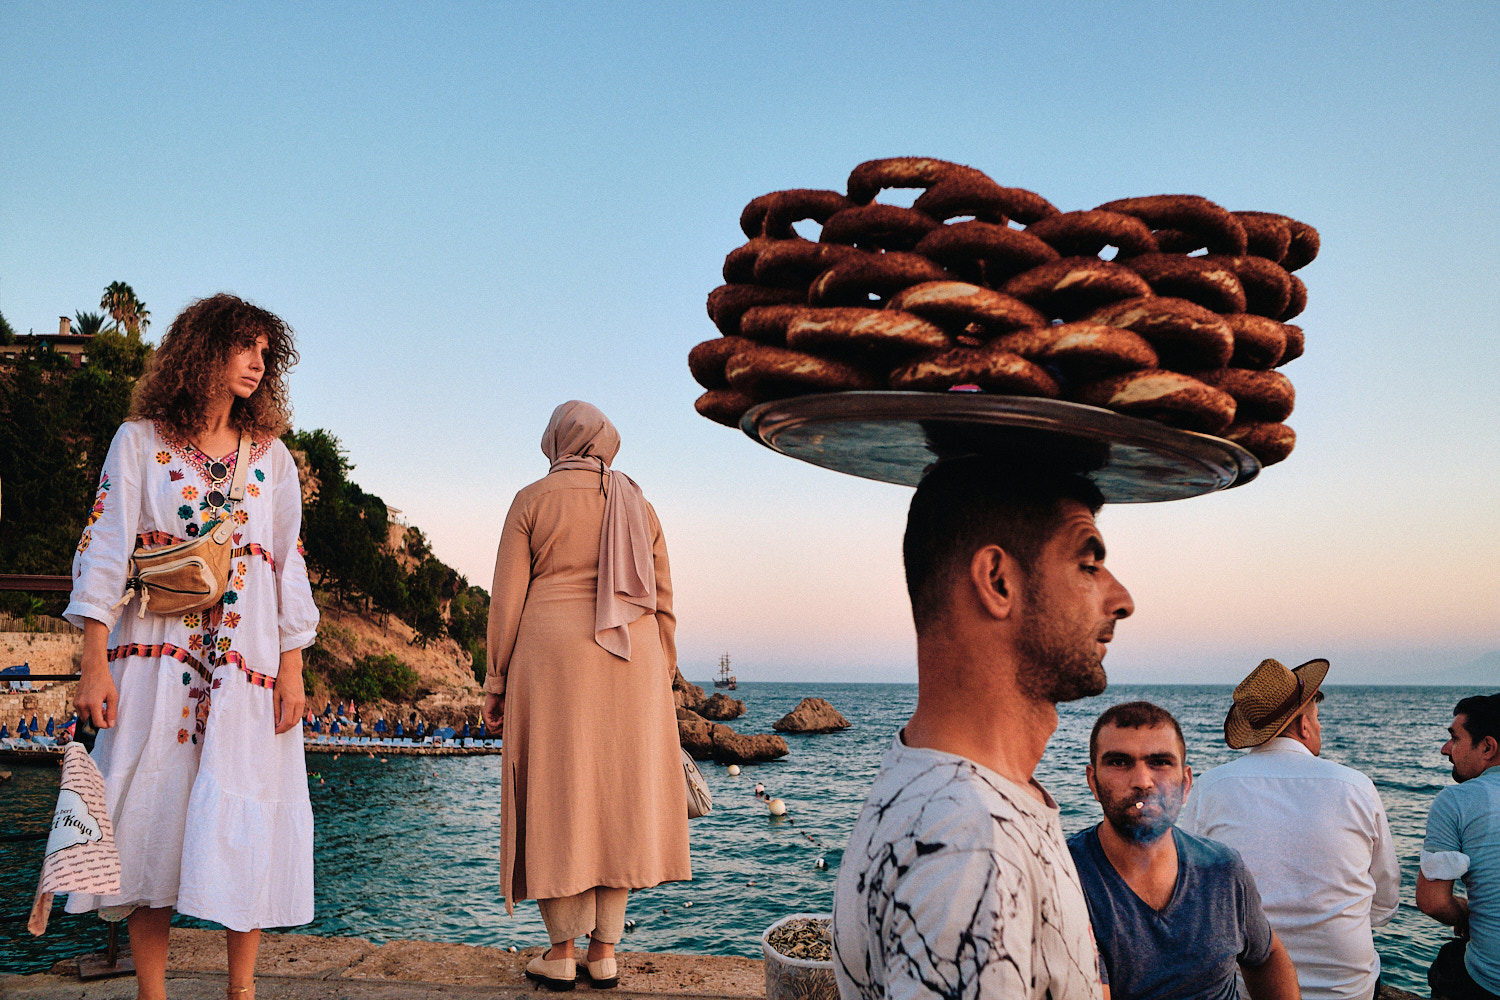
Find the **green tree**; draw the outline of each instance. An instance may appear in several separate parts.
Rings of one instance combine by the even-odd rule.
[[[85,336],[95,336],[107,331],[112,331],[118,328],[114,322],[108,322],[108,317],[100,313],[79,311],[75,313],[73,328],[74,333]]]
[[[149,313],[144,302],[139,299],[129,284],[116,280],[106,287],[100,301],[100,308],[104,309],[113,319],[115,323],[131,334],[139,334],[149,326]]]
[[[14,330],[2,314],[0,314],[0,346],[8,346],[15,343],[16,334]]]

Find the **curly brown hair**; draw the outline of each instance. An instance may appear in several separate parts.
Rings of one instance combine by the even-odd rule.
[[[229,419],[231,426],[260,440],[278,437],[290,427],[291,411],[285,380],[286,373],[299,360],[291,328],[276,315],[232,295],[220,293],[191,303],[173,320],[134,391],[129,419],[156,419],[176,436],[186,439],[205,427],[207,403],[223,390],[224,370],[231,356],[265,335],[268,343],[263,377],[251,397],[233,399]]]

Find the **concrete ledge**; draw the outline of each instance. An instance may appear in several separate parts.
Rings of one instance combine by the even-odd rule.
[[[532,995],[546,992],[524,977],[524,964],[543,949],[537,947],[514,953],[496,948],[434,942],[399,940],[378,946],[364,939],[290,934],[264,934],[257,966],[257,995],[261,1000],[343,998],[358,1000],[404,997],[461,1000]],[[620,952],[620,987],[607,993],[617,1000],[663,996],[733,1000],[765,996],[763,961],[741,957]],[[174,927],[168,961],[171,996],[185,1000],[222,1000],[227,974],[223,933]],[[0,995],[10,1000],[127,1000],[135,995],[133,976],[80,983],[74,960],[64,960],[46,974],[0,977]],[[576,992],[593,992],[582,978]]]

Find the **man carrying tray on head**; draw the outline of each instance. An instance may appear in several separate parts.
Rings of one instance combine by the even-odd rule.
[[[1101,998],[1097,950],[1084,897],[1061,829],[1057,804],[1031,776],[1058,722],[1056,703],[1098,694],[1106,687],[1102,659],[1116,622],[1134,611],[1129,595],[1104,566],[1105,548],[1093,517],[1102,500],[1094,486],[1079,478],[1007,471],[991,460],[965,459],[942,463],[921,482],[911,504],[904,543],[907,582],[917,632],[919,687],[917,710],[890,747],[844,853],[833,908],[834,971],[844,1000],[919,997]]]

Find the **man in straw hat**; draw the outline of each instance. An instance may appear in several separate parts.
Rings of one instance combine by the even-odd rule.
[[[843,999],[1004,997],[1098,1000],[1102,992],[1087,906],[1060,826],[1058,806],[1032,775],[1058,722],[1056,703],[1097,694],[1106,687],[1102,659],[1116,623],[1134,610],[1129,595],[1104,566],[1105,548],[1094,519],[1101,497],[1090,483],[1076,478],[1014,473],[979,458],[942,463],[923,480],[911,502],[903,551],[917,637],[918,701],[914,715],[893,741],[843,854],[833,911],[834,968]]]
[[[1458,702],[1441,753],[1450,759],[1455,785],[1441,790],[1429,811],[1415,901],[1422,911],[1442,923],[1454,926],[1460,938],[1442,946],[1428,974],[1433,996],[1457,1000],[1491,1000],[1500,994],[1500,821],[1500,719],[1500,695],[1466,697]],[[1454,881],[1463,879],[1467,896],[1454,896]]]
[[[1167,710],[1143,700],[1114,705],[1099,716],[1092,729],[1086,778],[1105,820],[1072,836],[1068,843],[1083,885],[1101,954],[1101,968],[1114,1000],[1171,997],[1181,1000],[1235,1000],[1237,970],[1244,975],[1252,1000],[1298,1000],[1297,971],[1265,918],[1256,884],[1237,852],[1218,842],[1186,833],[1173,825],[1194,782],[1180,725]]]
[[[1399,907],[1400,874],[1385,811],[1372,782],[1358,771],[1319,757],[1323,736],[1318,711],[1329,663],[1319,658],[1290,670],[1274,659],[1266,659],[1236,687],[1223,729],[1228,746],[1249,752],[1204,774],[1191,794],[1179,822],[1186,831],[1217,840],[1239,850],[1260,889],[1266,916],[1286,947],[1297,970],[1303,1000],[1367,1000],[1374,995],[1380,977],[1380,960],[1373,943],[1372,927],[1388,923]]]

